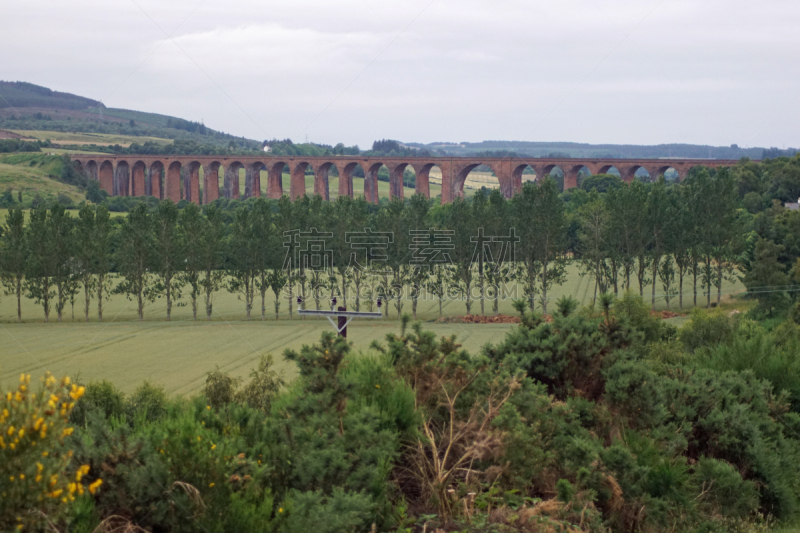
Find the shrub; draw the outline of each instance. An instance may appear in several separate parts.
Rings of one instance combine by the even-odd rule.
[[[162,387],[156,386],[145,380],[129,398],[126,405],[126,411],[129,421],[133,422],[140,416],[142,420],[151,421],[159,419],[166,413],[167,399],[165,391]]]
[[[676,335],[677,331],[675,327],[668,324],[650,312],[650,307],[646,304],[641,296],[635,294],[630,291],[626,291],[621,298],[617,299],[614,306],[614,313],[619,319],[624,321],[634,329],[642,333],[646,342],[650,343],[662,340],[666,340]]]
[[[0,208],[6,208],[13,207],[15,203],[12,191],[9,187],[0,197]]]
[[[738,327],[737,319],[725,315],[720,311],[708,312],[695,307],[692,311],[690,321],[685,324],[680,332],[679,337],[686,350],[693,353],[703,347],[712,347],[727,342],[732,339]]]
[[[58,381],[48,373],[42,380],[42,385],[34,394],[30,387],[30,375],[21,375],[19,386],[15,390],[6,392],[0,400],[0,531],[35,530],[65,513],[69,504],[86,491],[94,493],[102,482],[97,481],[85,488],[85,478],[90,466],[80,465],[73,469],[68,468],[72,453],[65,445],[65,440],[74,430],[68,424],[70,414],[75,404],[84,393],[84,388],[70,383],[69,377]]]
[[[251,379],[240,392],[237,393],[236,398],[239,402],[267,413],[270,409],[273,400],[280,390],[285,384],[284,378],[272,369],[274,363],[271,355],[261,356],[258,366],[250,373]]]
[[[203,389],[203,394],[211,407],[218,409],[223,406],[234,401],[236,390],[241,380],[237,378],[233,378],[227,374],[220,372],[219,367],[215,371],[209,372]]]
[[[124,394],[109,381],[105,380],[98,382],[91,382],[86,387],[86,392],[82,398],[77,402],[70,418],[71,422],[79,426],[86,426],[87,418],[89,412],[97,411],[105,418],[115,417],[121,419],[126,416]]]
[[[102,190],[98,181],[94,180],[88,180],[87,184],[86,197],[87,200],[93,203],[98,204],[104,201],[109,195],[106,191]]]
[[[73,206],[74,205],[72,199],[67,195],[63,193],[58,193],[57,198],[57,202],[64,206],[68,208]]]
[[[773,385],[776,392],[785,391],[790,393],[794,411],[800,411],[800,342],[792,340],[782,345],[776,342],[775,336],[762,331],[749,338],[740,334],[727,343],[711,348],[706,348],[698,352],[696,362],[698,366],[715,370],[720,372],[731,371],[739,372],[752,371],[757,378],[769,381]]]

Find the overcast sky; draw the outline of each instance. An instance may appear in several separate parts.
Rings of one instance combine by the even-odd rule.
[[[627,0],[528,0],[289,0],[279,1],[221,0],[42,0],[4,1],[1,40],[0,79],[26,81],[100,100],[108,106],[163,113],[203,122],[212,128],[257,139],[273,137],[368,146],[378,137],[419,142],[505,140],[651,144],[673,142],[750,146],[800,147],[800,4],[795,0]]]

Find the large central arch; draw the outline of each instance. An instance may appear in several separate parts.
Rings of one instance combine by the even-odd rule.
[[[164,189],[163,198],[178,203],[181,199],[181,172],[182,166],[179,161],[173,161],[166,170],[166,183]]]
[[[131,185],[130,196],[146,196],[146,181],[145,177],[146,173],[146,166],[144,162],[139,160],[134,163],[132,168]]]
[[[131,191],[130,188],[130,166],[126,160],[117,161],[117,163],[114,172],[113,194],[120,196],[129,196]]]
[[[156,198],[161,199],[163,198],[164,167],[164,163],[160,161],[153,161],[149,168],[149,178],[146,184],[146,193]]]
[[[368,203],[379,204],[379,195],[377,175],[383,163],[379,162],[369,162],[365,165],[361,165],[364,170],[364,194],[365,198]]]
[[[219,169],[222,164],[218,161],[213,161],[203,167],[203,204],[209,204],[220,198],[219,197]]]
[[[325,201],[330,200],[329,179],[329,173],[331,168],[336,166],[332,162],[321,163],[315,170],[314,189],[314,194],[321,196]]]

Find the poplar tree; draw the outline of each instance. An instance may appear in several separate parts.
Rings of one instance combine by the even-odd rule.
[[[154,251],[153,221],[146,204],[138,203],[129,213],[119,232],[119,238],[116,256],[116,262],[122,279],[113,292],[119,294],[123,294],[130,300],[136,300],[139,320],[143,320],[145,303],[154,301],[156,294],[154,275],[151,273]]]
[[[189,293],[191,300],[193,319],[197,321],[197,301],[202,292],[201,278],[203,269],[203,245],[204,233],[206,225],[199,207],[193,203],[189,203],[180,213],[178,218],[179,226],[179,237],[182,247],[184,260],[183,268],[180,274],[180,281],[189,287]]]
[[[505,241],[505,237],[516,240],[517,228],[509,221],[509,203],[505,199],[499,189],[493,189],[488,198],[489,203],[485,227],[486,234],[503,239],[500,243],[493,243],[489,246],[493,254],[488,264],[484,265],[485,276],[491,290],[492,308],[494,316],[499,314],[499,299],[502,288],[511,278],[512,268],[515,260],[512,251],[516,248],[516,243]]]
[[[231,225],[231,235],[228,243],[231,268],[229,273],[230,277],[227,284],[228,291],[232,293],[239,293],[239,298],[244,297],[246,309],[246,318],[250,320],[255,293],[255,281],[257,273],[258,250],[259,246],[254,233],[251,212],[247,207],[241,207],[236,211],[233,223]]]
[[[111,249],[111,240],[113,236],[110,215],[107,206],[101,205],[96,207],[95,213],[94,230],[94,237],[92,240],[94,244],[94,259],[91,264],[95,279],[96,296],[98,301],[98,320],[103,321],[103,302],[109,298],[111,291],[107,288],[108,279],[108,275],[111,269],[112,254]]]
[[[17,320],[21,323],[21,300],[23,293],[23,282],[25,278],[29,252],[27,242],[24,220],[24,212],[21,207],[10,208],[5,223],[1,228],[0,265],[0,277],[6,290],[6,294],[14,294],[17,302]]]
[[[89,311],[92,291],[95,287],[94,264],[96,257],[97,245],[95,241],[96,215],[91,205],[85,204],[79,212],[75,230],[75,255],[84,295],[84,309],[85,321],[89,321]]]
[[[199,263],[203,274],[200,283],[204,296],[204,302],[207,320],[211,320],[214,294],[221,288],[225,275],[225,271],[221,269],[222,263],[222,256],[225,244],[225,227],[221,213],[217,207],[212,205],[207,208],[205,219],[201,219],[202,228],[200,241],[198,245],[200,249],[199,256]]]
[[[652,285],[651,290],[651,308],[655,311],[656,289],[660,263],[665,251],[672,215],[666,191],[665,179],[662,175],[651,189],[645,207],[647,219],[647,226],[650,236],[650,252]]]
[[[430,275],[430,265],[412,265],[410,249],[411,243],[410,231],[425,231],[430,225],[429,220],[430,200],[422,194],[414,194],[406,205],[406,229],[404,233],[404,242],[400,242],[401,246],[405,246],[404,252],[405,256],[404,260],[407,270],[406,280],[410,289],[410,297],[412,304],[412,318],[416,321],[418,301],[426,282]]]
[[[471,292],[474,281],[474,273],[472,261],[474,256],[475,244],[472,239],[478,229],[475,224],[472,211],[466,201],[457,197],[454,202],[448,206],[445,216],[445,228],[454,232],[452,236],[452,242],[454,249],[450,251],[453,262],[451,271],[452,277],[452,287],[465,297],[466,313],[471,315],[472,296]]]
[[[534,228],[529,237],[533,240],[534,253],[537,261],[540,265],[538,280],[538,289],[541,295],[542,312],[547,314],[548,290],[554,285],[564,283],[566,271],[566,262],[563,252],[566,229],[566,222],[563,202],[559,196],[556,184],[549,176],[538,187],[534,196],[536,200],[533,216]],[[528,183],[526,187],[535,187],[535,185]]]
[[[520,244],[517,249],[517,268],[515,274],[517,285],[521,284],[531,310],[535,310],[535,297],[537,290],[537,282],[540,264],[537,260],[535,232],[534,210],[537,202],[538,190],[535,184],[524,184],[521,192],[515,195],[511,201],[511,211],[520,236]]]
[[[45,322],[49,322],[49,317],[55,292],[52,284],[56,269],[55,256],[51,253],[52,245],[52,233],[49,229],[47,208],[41,204],[30,211],[30,220],[28,225],[27,240],[29,252],[25,277],[25,287],[28,297],[34,299],[37,304],[41,304],[45,315]]]
[[[47,225],[50,236],[50,252],[53,263],[53,281],[56,291],[56,307],[58,322],[62,321],[64,308],[70,299],[70,293],[73,289],[72,279],[74,275],[73,252],[74,245],[73,236],[73,221],[70,215],[60,203],[55,203],[50,210]]]
[[[179,212],[176,205],[171,200],[166,200],[159,203],[153,218],[154,237],[154,249],[153,260],[158,280],[154,287],[156,293],[165,295],[166,301],[166,320],[170,322],[173,300],[180,298],[183,280],[180,274],[185,265],[184,247],[178,225]]]
[[[609,280],[606,270],[607,244],[606,240],[609,229],[610,216],[605,203],[600,198],[596,198],[580,208],[579,214],[581,219],[580,244],[581,261],[585,272],[592,275],[595,279],[595,284],[593,300],[596,298],[598,290],[602,294],[606,293],[609,285]]]
[[[293,254],[294,248],[293,236],[295,232],[300,230],[299,224],[295,219],[296,205],[290,200],[288,196],[283,196],[279,201],[277,215],[275,220],[276,224],[276,228],[283,241],[284,248],[283,253],[284,259],[282,268],[286,276],[286,286],[288,286],[288,308],[289,318],[292,319],[294,296],[294,285],[298,277],[298,265],[295,265]],[[358,302],[356,306],[358,310]]]
[[[273,264],[273,258],[277,243],[274,237],[275,231],[269,206],[264,199],[260,198],[255,201],[251,213],[252,233],[257,242],[257,246],[254,252],[255,268],[256,272],[255,283],[261,298],[261,319],[266,320],[266,293],[270,289],[272,280],[271,271]]]

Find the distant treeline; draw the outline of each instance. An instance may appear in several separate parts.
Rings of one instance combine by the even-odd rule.
[[[15,139],[0,139],[0,153],[23,152],[40,152],[42,147],[47,147],[51,146],[49,141],[44,142],[42,141],[27,141]]]
[[[599,144],[559,142],[485,141],[478,143],[436,143],[430,144],[406,143],[411,146],[423,149],[437,149],[453,156],[470,156],[480,153],[513,153],[528,157],[579,157],[602,158],[658,158],[673,157],[719,159],[739,159],[743,157],[758,159],[767,157],[792,156],[798,151],[792,148],[781,150],[777,148],[766,149],[762,147],[742,148],[735,144],[725,147],[684,144],[641,145]]]

